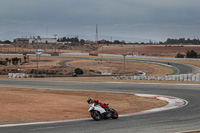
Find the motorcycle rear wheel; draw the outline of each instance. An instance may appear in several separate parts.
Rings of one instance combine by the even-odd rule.
[[[97,111],[91,111],[91,116],[94,120],[98,121],[101,120],[101,114]]]

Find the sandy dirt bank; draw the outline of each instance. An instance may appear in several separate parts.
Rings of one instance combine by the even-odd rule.
[[[139,97],[134,95],[124,94],[98,93],[100,92],[82,92],[55,90],[39,90],[27,89],[5,88],[0,87],[0,92],[0,124],[11,124],[33,122],[45,121],[62,120],[66,120],[80,118],[90,117],[88,110],[87,112],[89,106],[86,100],[89,97],[93,97],[93,98],[101,100],[102,102],[109,103],[110,107],[116,109],[119,114],[123,114],[132,112],[136,112],[164,106],[168,103],[167,102],[159,100],[153,98],[149,98]]]

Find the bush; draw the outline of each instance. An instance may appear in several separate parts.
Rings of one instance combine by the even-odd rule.
[[[184,58],[185,55],[180,53],[178,53],[175,58]]]
[[[18,65],[19,58],[15,57],[16,58],[12,58],[12,64],[14,65]]]
[[[79,68],[76,68],[75,71],[76,74],[83,74],[83,70]]]
[[[6,65],[6,61],[0,61],[0,65]]]
[[[189,51],[187,51],[186,58],[198,58],[199,57],[198,53],[193,50]]]

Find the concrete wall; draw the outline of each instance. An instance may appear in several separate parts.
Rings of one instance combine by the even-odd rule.
[[[8,73],[8,78],[28,78],[29,76],[29,75],[22,73]]]

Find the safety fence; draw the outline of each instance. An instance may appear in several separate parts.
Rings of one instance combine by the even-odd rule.
[[[144,76],[113,76],[114,79],[120,79],[135,80],[151,80],[166,81],[190,81],[199,82],[200,80],[200,74],[181,74],[179,75],[175,75],[159,76],[154,77]]]

